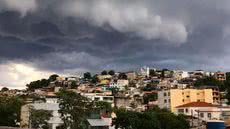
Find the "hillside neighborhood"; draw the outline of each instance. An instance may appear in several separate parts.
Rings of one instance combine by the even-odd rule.
[[[13,123],[5,122],[6,125],[3,125],[5,120],[0,120],[0,125],[4,126],[17,126],[23,128],[39,128],[58,129],[64,126],[72,128],[72,124],[68,125],[67,122],[70,119],[80,121],[80,119],[74,115],[80,115],[85,116],[85,129],[113,129],[117,128],[126,129],[125,124],[135,118],[128,118],[136,115],[140,117],[151,111],[154,113],[167,112],[173,116],[170,117],[182,117],[177,120],[183,120],[184,125],[180,125],[173,127],[162,126],[155,128],[166,129],[206,128],[207,122],[217,120],[224,121],[226,128],[230,125],[230,106],[228,105],[230,101],[230,73],[222,72],[211,72],[200,70],[190,71],[161,69],[157,69],[149,67],[144,67],[135,71],[121,72],[116,72],[113,70],[105,70],[100,73],[93,75],[89,72],[84,73],[83,76],[75,76],[65,77],[54,74],[47,79],[43,79],[31,82],[27,84],[27,89],[23,90],[10,89],[3,87],[0,93],[0,119],[7,118],[7,114],[1,115],[4,111],[3,102],[8,101],[10,106],[11,98],[17,98],[17,103],[13,102],[19,111]],[[85,108],[77,108],[82,105]],[[68,118],[69,114],[74,116]],[[127,120],[123,124],[122,120]],[[146,127],[142,126],[138,129]]]

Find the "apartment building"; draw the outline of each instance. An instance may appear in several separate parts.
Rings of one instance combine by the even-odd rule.
[[[213,103],[213,90],[211,89],[170,89],[168,90],[159,91],[158,94],[158,106],[161,108],[166,108],[174,112],[176,111],[175,107],[192,102],[205,102],[214,104]]]
[[[31,126],[30,115],[31,108],[34,108],[36,110],[46,110],[51,111],[53,116],[52,116],[48,122],[49,128],[52,129],[56,129],[59,125],[63,124],[63,122],[60,117],[60,114],[58,113],[59,107],[59,103],[57,103],[57,98],[47,98],[45,103],[35,103],[29,104],[22,106],[21,110],[21,114],[20,118],[21,118],[20,126],[24,128],[27,128]]]

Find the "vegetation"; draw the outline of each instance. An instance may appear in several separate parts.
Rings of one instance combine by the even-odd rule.
[[[115,71],[113,70],[111,70],[107,73],[112,76],[115,75]]]
[[[95,102],[96,109],[97,108],[101,109],[99,110],[107,111],[111,112],[112,110],[111,103],[106,102],[102,101],[97,101],[99,102]]]
[[[21,107],[23,104],[23,103],[22,99],[21,99],[17,97],[0,97],[0,126],[8,126],[15,127],[19,125],[16,123],[20,122],[20,113]]]
[[[10,90],[6,87],[4,87],[0,90],[3,92]]]
[[[127,75],[124,73],[120,73],[118,77],[118,79],[123,79],[127,80]]]
[[[91,82],[94,83],[98,83],[99,81],[98,76],[97,78],[98,75],[97,74],[93,76]]]
[[[61,90],[58,94],[60,103],[59,104],[60,109],[59,112],[61,115],[61,119],[62,119],[64,123],[62,126],[62,128],[67,129],[65,128],[74,129],[82,129],[86,127],[86,118],[89,114],[93,106],[91,102],[86,98],[82,96],[79,94],[69,91],[65,90]]]
[[[194,84],[194,86],[198,87],[201,86],[222,86],[223,84],[224,83],[218,80],[213,77],[203,77],[205,78],[198,79]]]
[[[156,101],[157,99],[157,93],[155,94],[147,94],[143,96],[144,104],[148,104],[148,102],[152,101]]]
[[[150,69],[149,71],[149,75],[152,76],[156,76],[157,75],[154,69]]]
[[[108,75],[108,72],[105,70],[101,72],[101,75]]]
[[[31,116],[30,116],[32,128],[43,129],[48,129],[48,119],[49,121],[52,116],[52,112],[51,111],[43,110],[38,110],[32,109],[31,112]]]
[[[47,87],[50,83],[51,82],[55,81],[58,76],[59,75],[54,74],[52,75],[47,79],[40,79],[42,80],[33,81],[26,85],[29,91],[30,89],[31,91],[35,89],[44,88],[42,87]]]
[[[118,109],[116,112],[117,117],[113,119],[113,125],[115,125],[115,129],[121,128],[122,129],[189,129],[189,123],[186,121],[184,116],[180,115],[178,116],[172,113],[165,110],[162,110],[158,108],[156,108],[154,109],[140,113],[140,112],[127,111],[123,109]]]
[[[92,77],[90,72],[86,72],[85,74],[84,72],[84,79],[90,80]]]

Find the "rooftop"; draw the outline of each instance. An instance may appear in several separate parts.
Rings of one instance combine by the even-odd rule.
[[[175,107],[177,108],[190,107],[217,107],[217,106],[210,103],[202,102],[192,102],[190,103],[185,104]]]

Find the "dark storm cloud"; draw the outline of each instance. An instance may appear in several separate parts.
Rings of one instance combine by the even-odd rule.
[[[145,65],[181,69],[200,69],[200,68],[217,70],[216,66],[223,65],[225,70],[229,70],[228,64],[219,64],[215,62],[223,62],[221,57],[227,58],[228,50],[229,33],[225,35],[230,25],[230,9],[227,5],[230,3],[226,0],[221,1],[207,0],[147,0],[139,1],[135,0],[131,2],[130,0],[91,0],[87,1],[83,0],[51,0],[47,1],[33,0],[23,0],[24,5],[18,5],[17,0],[4,0],[0,4],[5,6],[0,6],[0,58],[6,60],[13,60],[17,59],[32,63],[34,67],[45,70],[57,71],[64,72],[74,70],[91,70],[95,71],[103,69],[127,69],[139,67]]]

